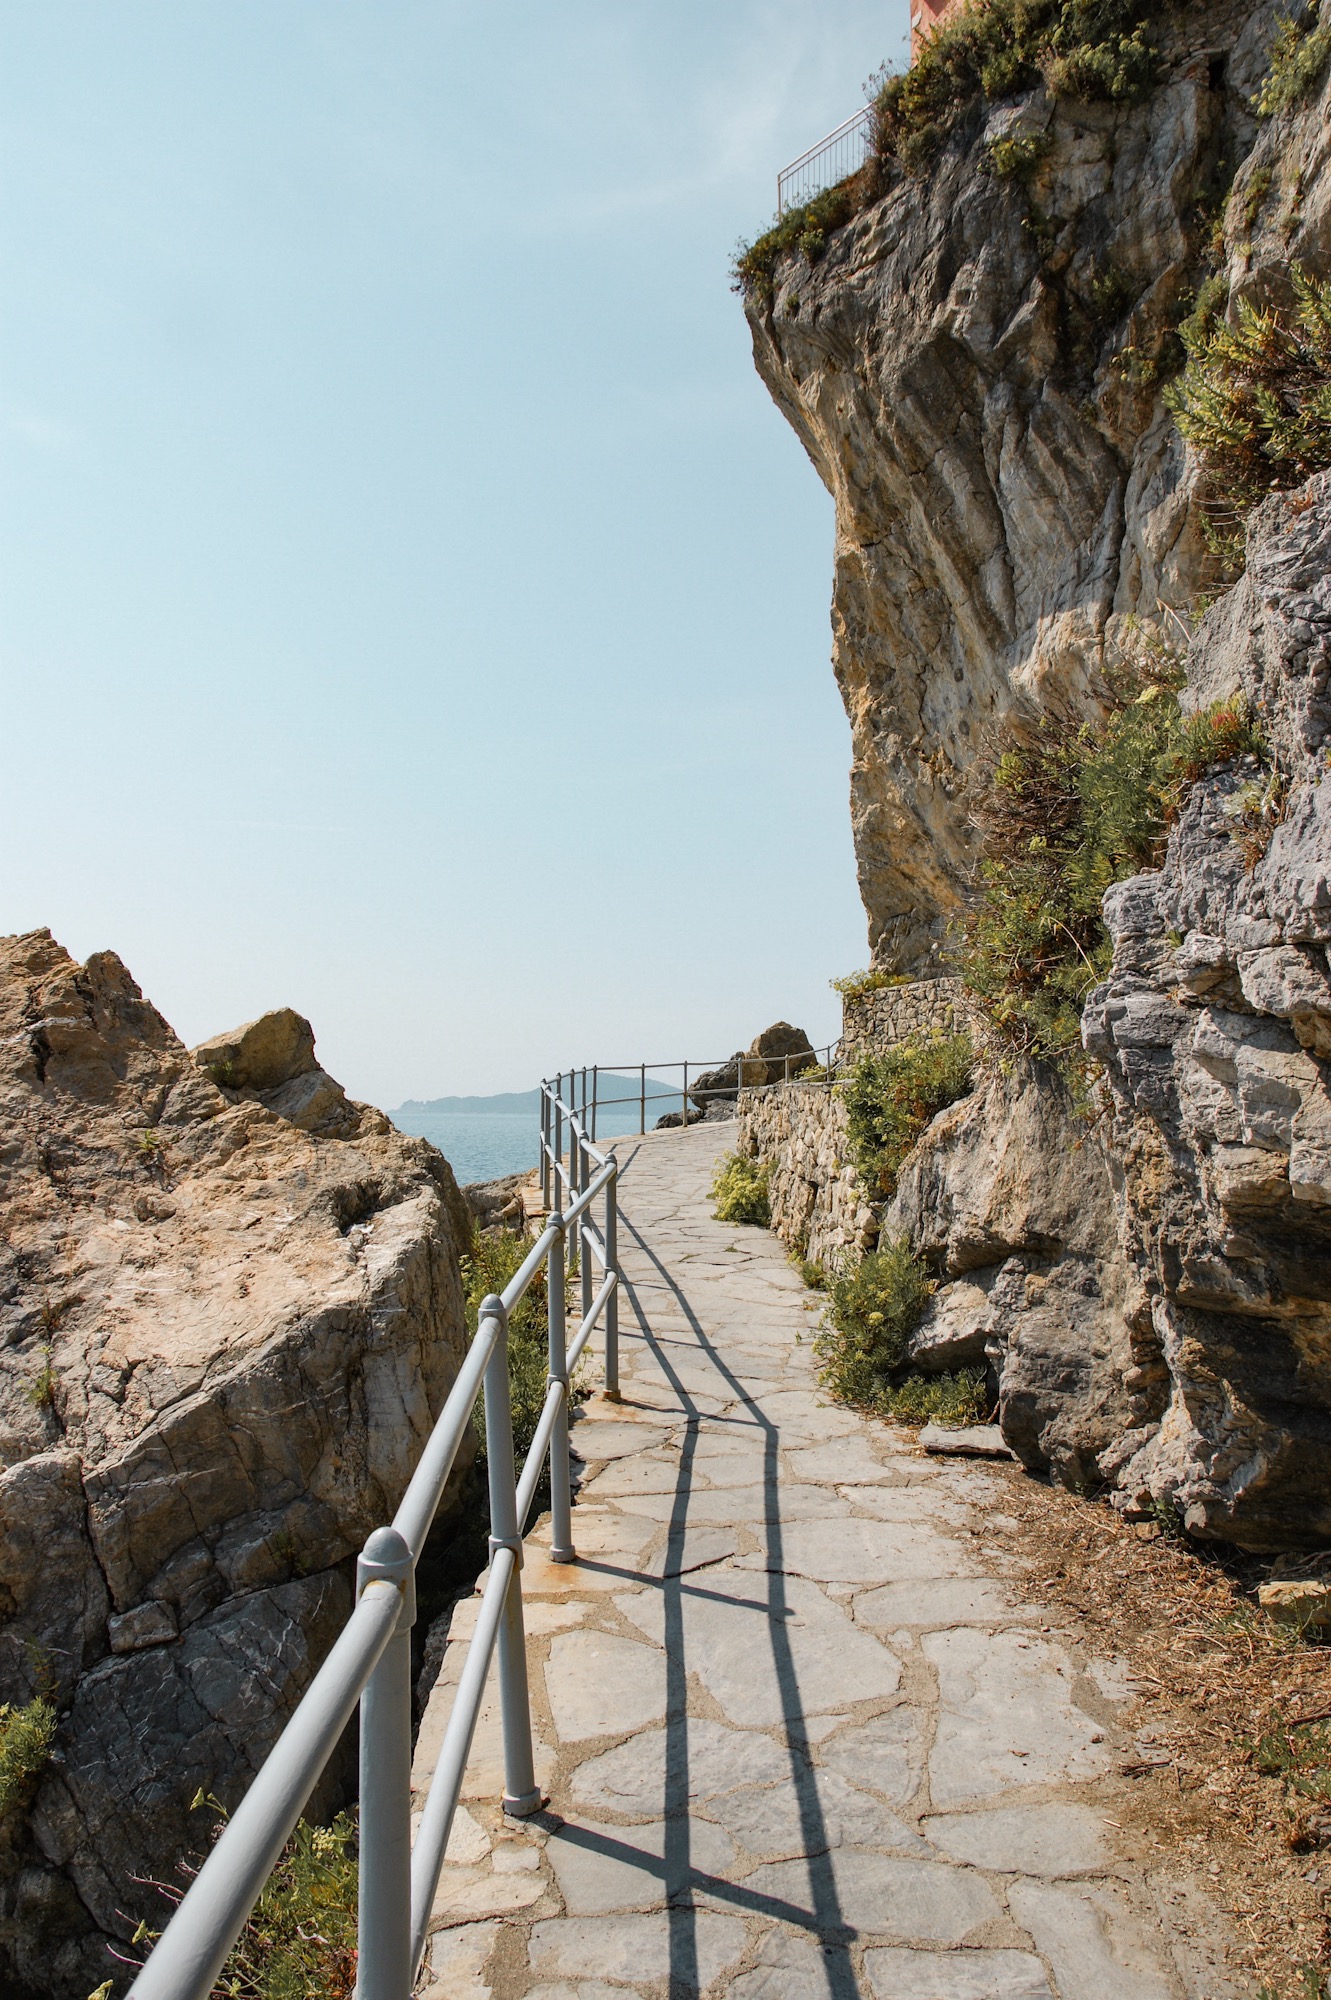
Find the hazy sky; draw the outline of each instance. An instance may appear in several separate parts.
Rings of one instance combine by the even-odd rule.
[[[285,1003],[312,1017],[323,1061],[356,1094],[376,1101],[522,1086],[564,1062],[722,1055],[780,1015],[827,1040],[838,1023],[828,979],[866,960],[847,818],[848,731],[828,666],[832,508],[803,452],[757,380],[727,267],[734,244],[771,218],[776,169],[860,105],[865,76],[904,53],[905,0],[518,0],[4,0],[0,8],[0,717],[0,931],[47,925],[78,957],[112,946],[188,1042]]]

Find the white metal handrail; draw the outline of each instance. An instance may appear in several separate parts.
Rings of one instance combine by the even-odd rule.
[[[872,147],[873,111],[866,105],[779,172],[777,183],[777,212],[779,220],[789,207],[800,207],[819,193],[855,173],[864,165]]]
[[[545,1802],[534,1774],[520,1570],[523,1532],[549,1454],[552,1561],[576,1561],[572,1536],[569,1435],[570,1377],[599,1319],[605,1316],[607,1384],[617,1396],[617,1161],[589,1141],[581,1122],[563,1107],[579,1160],[562,1178],[572,1197],[565,1215],[555,1212],[505,1291],[482,1301],[475,1336],[390,1527],[372,1532],[357,1563],[356,1603],[345,1627],[130,1988],[130,2000],[206,2000],[358,1701],[360,1705],[360,1806],[357,2000],[408,2000],[424,1956],[430,1915],[493,1654],[498,1647],[506,1813],[527,1817]],[[490,1515],[490,1562],[478,1616],[414,1842],[411,1836],[411,1628],[415,1618],[414,1571],[483,1386]],[[547,1269],[548,1387],[542,1413],[520,1477],[515,1477],[507,1350],[509,1317],[543,1266]],[[567,1337],[565,1297],[566,1248],[571,1231],[581,1246],[582,1312],[571,1342]],[[588,1249],[598,1256],[606,1277],[593,1299]],[[604,1197],[603,1229],[589,1222],[591,1205]]]

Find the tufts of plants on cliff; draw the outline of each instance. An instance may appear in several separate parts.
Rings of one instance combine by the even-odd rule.
[[[960,939],[961,972],[1010,1046],[1038,1057],[1060,1059],[1080,1049],[1080,1012],[1087,993],[1109,970],[1111,947],[1101,914],[1103,892],[1115,882],[1161,863],[1169,828],[1189,790],[1206,772],[1240,757],[1262,755],[1261,733],[1241,699],[1184,717],[1177,700],[1182,677],[1177,657],[1156,638],[1141,632],[1115,673],[1110,710],[1103,720],[1072,730],[1048,718],[1028,736],[1000,741],[972,817],[983,842],[974,893]]]
[[[1311,474],[1331,466],[1331,281],[1320,281],[1296,263],[1289,271],[1295,299],[1290,310],[1240,299],[1228,319],[1217,312],[1199,313],[1180,330],[1190,359],[1182,377],[1167,390],[1165,398],[1182,434],[1201,460],[1210,490],[1211,538],[1219,554],[1242,566],[1242,516],[1267,494],[1299,485]]]
[[[1156,80],[1159,58],[1151,25],[1161,10],[1149,0],[975,0],[933,33],[910,71],[884,80],[874,101],[876,151],[912,170],[928,165],[966,110],[980,99],[1001,100],[1046,84],[1052,94],[1089,100],[1134,101],[1146,95]]]
[[[1302,20],[1293,14],[1281,22],[1272,45],[1269,72],[1254,104],[1260,116],[1271,117],[1305,100],[1320,81],[1331,56],[1331,19],[1326,16],[1317,0],[1304,10]]]
[[[735,288],[769,303],[773,295],[776,264],[782,255],[800,251],[812,264],[822,255],[828,236],[883,193],[893,167],[916,173],[927,168],[968,111],[983,101],[1002,101],[1044,84],[1054,96],[1128,103],[1146,96],[1157,79],[1159,60],[1152,24],[1160,14],[1159,0],[970,0],[955,17],[934,31],[913,66],[903,74],[881,73],[871,81],[871,157],[860,171],[779,219],[771,229],[737,251],[733,267]],[[998,155],[998,171],[1019,174],[1035,165],[1040,139],[1025,141],[1029,158],[1010,147]]]
[[[861,1182],[872,1198],[885,1199],[893,1193],[901,1164],[929,1123],[940,1111],[970,1092],[975,1052],[969,1035],[935,1032],[911,1037],[879,1053],[865,1053],[839,1087],[848,1109],[848,1137]]]

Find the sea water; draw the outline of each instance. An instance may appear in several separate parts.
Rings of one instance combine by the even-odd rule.
[[[534,1111],[515,1113],[448,1112],[402,1108],[390,1114],[400,1131],[427,1139],[446,1156],[460,1184],[488,1181],[534,1168],[538,1164],[539,1114]],[[639,1131],[639,1108],[636,1103],[629,1107],[603,1107],[597,1121],[597,1141]],[[649,1128],[662,1111],[678,1110],[680,1100],[677,1093],[654,1100],[648,1096],[647,1119]]]

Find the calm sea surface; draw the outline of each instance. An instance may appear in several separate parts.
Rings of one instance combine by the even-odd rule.
[[[413,1111],[404,1109],[390,1114],[401,1131],[428,1139],[444,1154],[461,1184],[492,1180],[536,1167],[538,1159],[539,1129],[537,1113],[486,1113]],[[638,1105],[627,1111],[603,1110],[598,1121],[598,1140],[638,1130]],[[678,1109],[678,1094],[648,1104],[648,1125],[664,1110]]]

